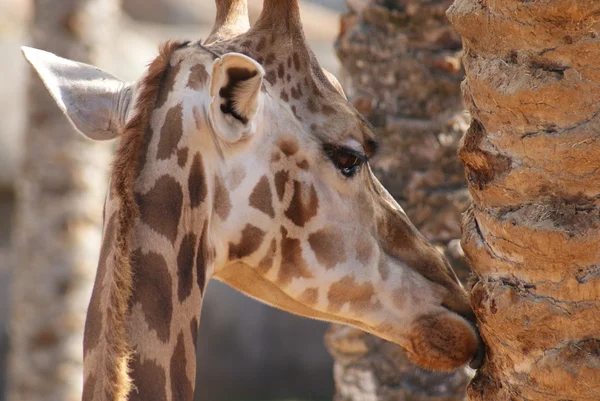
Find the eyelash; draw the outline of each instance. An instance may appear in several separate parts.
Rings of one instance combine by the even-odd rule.
[[[323,146],[325,152],[338,170],[347,178],[352,178],[359,172],[361,167],[368,159],[365,155],[347,147],[331,145],[330,143]],[[340,158],[344,158],[348,158],[345,160],[340,160]]]

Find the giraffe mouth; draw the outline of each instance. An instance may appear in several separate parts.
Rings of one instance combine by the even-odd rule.
[[[468,322],[471,327],[475,332],[477,336],[477,346],[476,351],[473,357],[469,363],[469,367],[473,369],[478,369],[482,366],[485,359],[486,352],[484,343],[479,330],[476,323],[476,317],[473,311],[467,314],[458,312],[453,310],[446,305],[442,304],[443,307],[451,312],[456,313],[462,317]]]

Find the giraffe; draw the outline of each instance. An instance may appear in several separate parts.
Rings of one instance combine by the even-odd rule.
[[[23,48],[24,55],[40,76],[60,108],[78,131],[92,140],[119,139],[104,209],[103,237],[97,273],[87,315],[84,336],[84,401],[132,400],[193,400],[195,388],[195,349],[203,295],[208,281],[215,278],[262,302],[305,317],[351,325],[403,346],[414,363],[432,370],[451,370],[470,362],[476,369],[482,362],[484,352],[467,295],[445,258],[416,230],[400,207],[373,175],[368,162],[378,149],[370,124],[349,104],[335,76],[320,68],[303,35],[297,0],[264,0],[262,14],[251,28],[248,22],[246,0],[217,0],[217,18],[212,32],[204,42],[167,42],[161,46],[157,57],[137,83],[127,83],[99,69],[35,49]]]

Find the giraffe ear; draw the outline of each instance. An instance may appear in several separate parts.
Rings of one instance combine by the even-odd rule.
[[[33,66],[57,104],[76,129],[86,137],[96,140],[108,140],[117,136],[126,121],[132,96],[132,85],[124,82],[113,76],[93,66],[61,58],[51,53],[36,49],[26,47],[22,47],[22,52],[29,63]]]
[[[210,87],[210,109],[209,116],[211,124],[219,136],[224,140],[231,143],[235,142],[255,132],[257,123],[257,117],[263,102],[261,90],[263,79],[265,72],[262,66],[252,59],[242,54],[236,53],[228,53],[214,60],[212,71]]]

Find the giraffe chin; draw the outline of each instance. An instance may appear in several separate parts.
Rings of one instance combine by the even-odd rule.
[[[451,371],[469,363],[472,368],[477,368],[481,365],[484,355],[482,342],[477,331],[472,324],[460,316],[449,311],[445,311],[421,316],[413,323],[408,338],[410,347],[407,351],[410,359],[416,364],[423,368],[436,371]]]

